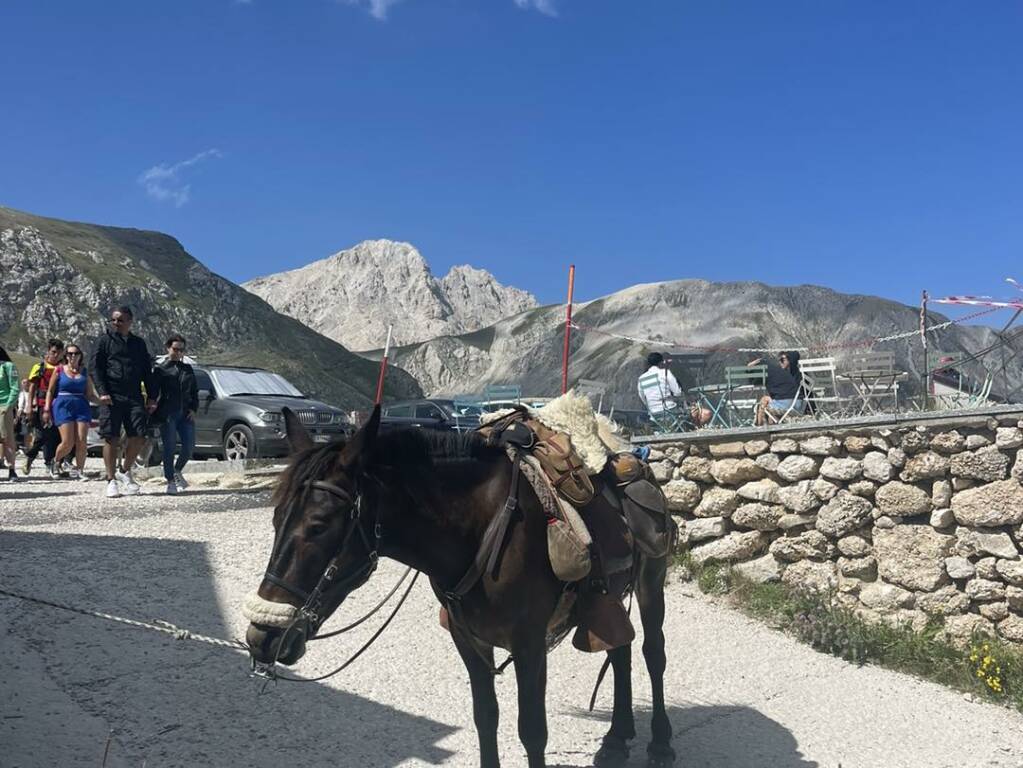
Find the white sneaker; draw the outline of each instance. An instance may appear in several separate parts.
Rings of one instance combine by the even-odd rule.
[[[176,485],[178,490],[184,490],[188,488],[189,484],[183,477],[180,472],[175,472],[174,477],[174,481]]]
[[[124,495],[137,495],[141,490],[139,485],[134,480],[130,471],[126,472],[115,472],[116,481],[121,484],[121,490]]]
[[[51,479],[55,480],[59,480],[60,476],[59,467],[52,463],[46,470],[47,476]]]
[[[68,472],[68,477],[72,480],[79,480],[82,476],[78,469],[73,466]]]
[[[106,498],[117,498],[121,496],[121,491],[117,480],[111,480],[107,483],[106,494]]]
[[[176,495],[178,492],[178,488],[175,482],[172,480],[167,482],[166,490],[166,494],[171,495]]]

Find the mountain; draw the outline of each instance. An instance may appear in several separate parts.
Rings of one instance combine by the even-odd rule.
[[[596,300],[575,305],[573,319],[578,325],[625,336],[701,347],[776,348],[831,346],[915,330],[919,327],[919,309],[872,296],[848,295],[817,286],[773,287],[756,282],[714,283],[698,279],[635,286]],[[488,384],[518,383],[529,396],[557,395],[560,389],[565,306],[551,305],[519,313],[473,333],[446,336],[392,350],[392,360],[416,377],[426,392],[435,395],[478,393]],[[571,339],[570,382],[583,378],[607,382],[616,408],[641,408],[636,391],[636,379],[645,368],[644,358],[649,351],[698,352],[691,348],[653,345],[609,336],[592,331],[574,331]],[[986,327],[957,325],[929,334],[931,367],[943,354],[958,357],[998,342],[996,332]],[[919,374],[924,368],[918,335],[904,340],[876,345],[875,350],[894,350],[899,368],[912,374],[903,386],[910,393],[920,393]],[[702,383],[722,382],[724,365],[744,365],[758,354],[719,351],[710,354]],[[1023,334],[1007,344],[1010,390],[1023,382],[1019,358],[1011,362],[1013,353],[1023,349]],[[802,354],[806,357],[830,355],[840,357],[865,350],[861,347]],[[982,359],[990,370],[1001,369],[1001,350]],[[983,378],[984,371],[976,364],[960,366],[963,370]],[[691,373],[678,372],[684,387],[697,383]],[[995,379],[995,392],[1005,391],[1001,372]],[[929,311],[929,326],[947,319]]]
[[[282,313],[300,319],[319,332],[353,349],[371,349],[383,345],[389,325],[393,325],[394,343],[407,344],[443,335],[470,332],[491,324],[502,318],[537,306],[537,300],[527,292],[500,284],[489,272],[468,266],[455,266],[439,281],[433,276],[423,256],[411,244],[386,240],[369,240],[298,269],[257,278],[242,284],[244,288],[264,299]]]
[[[91,345],[91,340],[103,331],[110,308],[124,303],[132,307],[136,318],[134,331],[145,338],[152,353],[161,352],[167,335],[178,331],[189,340],[189,354],[204,362],[265,367],[280,372],[306,393],[345,408],[362,408],[373,401],[378,366],[293,319],[280,314],[262,300],[212,272],[186,252],[176,239],[161,233],[50,219],[0,207],[0,338],[8,349],[36,355],[47,338],[54,336]],[[391,397],[417,396],[421,392],[415,381],[402,370],[390,370],[386,390]]]

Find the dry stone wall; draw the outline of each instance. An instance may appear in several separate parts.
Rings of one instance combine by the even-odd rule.
[[[833,591],[836,601],[868,619],[910,624],[919,630],[933,617],[942,617],[949,637],[962,642],[978,629],[1023,645],[1023,413],[1001,414],[997,417],[964,419],[961,423],[886,426],[736,439],[709,432],[652,442],[651,464],[680,526],[681,542],[697,564],[724,563],[757,582],[778,581],[799,589]]]

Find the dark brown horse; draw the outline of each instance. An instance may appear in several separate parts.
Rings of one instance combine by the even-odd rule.
[[[489,523],[509,498],[513,465],[503,450],[487,446],[477,435],[433,434],[411,430],[379,434],[379,410],[349,442],[315,446],[296,417],[286,410],[287,433],[295,456],[280,481],[274,514],[275,540],[267,571],[258,591],[261,604],[293,616],[289,629],[252,622],[246,636],[253,660],[294,664],[304,655],[306,640],[372,572],[379,553],[426,573],[441,603],[449,604],[450,592],[471,567]],[[552,571],[546,543],[546,518],[530,484],[522,479],[518,489],[518,507],[509,526],[496,575],[490,570],[477,580],[452,612],[451,635],[469,674],[482,767],[499,767],[497,742],[498,708],[494,683],[494,647],[513,654],[518,696],[518,729],[531,768],[544,767],[547,732],[545,701],[548,623],[564,587]],[[647,748],[650,767],[673,764],[672,734],[663,699],[664,649],[664,583],[668,558],[651,559],[636,551],[635,593],[644,630],[643,652],[653,687],[652,741]],[[614,674],[614,707],[611,725],[593,762],[599,767],[626,763],[629,740],[635,737],[631,682],[631,646],[609,652]]]

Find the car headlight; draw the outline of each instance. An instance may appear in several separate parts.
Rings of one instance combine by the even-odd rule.
[[[344,413],[340,412],[333,413],[332,424],[344,424],[346,421],[346,417]]]
[[[280,423],[282,419],[282,414],[278,412],[265,411],[260,413],[259,418],[264,422],[272,424]]]

